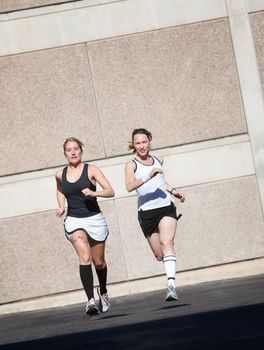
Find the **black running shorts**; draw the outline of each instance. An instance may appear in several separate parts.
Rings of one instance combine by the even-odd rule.
[[[145,237],[150,236],[154,231],[157,227],[161,219],[166,216],[171,217],[177,219],[176,207],[175,206],[173,202],[168,206],[154,209],[146,210],[147,211],[139,210],[138,213],[138,220]]]

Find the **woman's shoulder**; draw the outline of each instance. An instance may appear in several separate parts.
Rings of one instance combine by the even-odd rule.
[[[98,175],[102,173],[101,169],[97,166],[93,164],[89,163],[85,163],[84,167],[85,166],[87,166],[87,171],[89,179],[90,178],[96,178]]]
[[[132,159],[126,162],[126,168],[129,169],[130,168],[134,170],[136,167],[135,159]]]
[[[90,171],[95,171],[99,169],[100,168],[95,165],[91,163],[84,163],[84,168],[86,166],[89,171],[92,172]]]
[[[66,168],[62,168],[58,170],[57,170],[55,174],[55,177],[58,179],[62,179],[63,170]]]

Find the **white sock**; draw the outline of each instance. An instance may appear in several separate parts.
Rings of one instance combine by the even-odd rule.
[[[163,261],[164,267],[167,277],[168,281],[168,285],[171,285],[175,287],[176,266],[176,256],[172,254],[171,254],[163,257]]]

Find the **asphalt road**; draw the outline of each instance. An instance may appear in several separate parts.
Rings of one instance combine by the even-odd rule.
[[[84,313],[84,304],[2,316],[0,318],[0,349],[35,349],[39,350],[80,349],[107,350],[113,349],[132,350],[171,350],[177,349],[214,350],[245,349],[249,350],[264,349],[264,275],[246,278],[226,280],[183,287],[178,289],[179,302],[164,302],[165,290],[111,299],[111,308],[108,313],[90,317]]]

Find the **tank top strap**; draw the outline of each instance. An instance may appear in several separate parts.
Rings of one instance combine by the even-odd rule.
[[[134,159],[133,157],[132,162],[134,162],[135,166],[134,174],[136,172],[137,168],[137,162],[135,158]]]
[[[154,165],[156,161],[161,165],[162,165],[158,158],[156,156],[150,155],[150,159],[151,157],[153,161],[152,167]],[[143,166],[145,166],[145,165],[135,158],[134,159],[133,157],[132,162],[133,160],[137,167],[137,164],[139,164]]]
[[[62,181],[64,181],[65,183],[66,179],[67,167],[64,167],[62,173]]]
[[[136,165],[138,163],[144,166],[146,165],[144,164],[139,160],[135,158],[134,158],[131,160],[135,162]],[[151,157],[153,161],[154,161],[153,157],[154,156],[150,155],[150,159]]]
[[[86,163],[84,163],[84,165],[82,173],[80,179],[85,179],[86,180],[88,176],[88,164]]]
[[[162,167],[162,164],[158,158],[156,156],[152,155],[152,157],[154,160],[155,161],[156,160]]]

